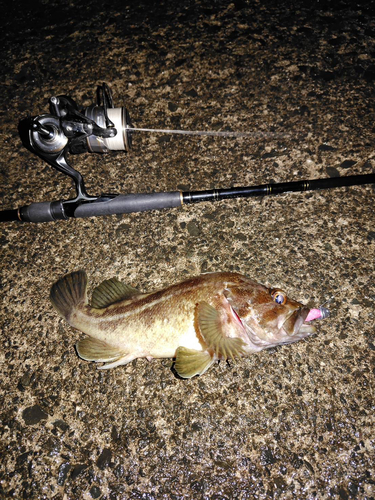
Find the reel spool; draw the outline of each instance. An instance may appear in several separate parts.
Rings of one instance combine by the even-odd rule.
[[[107,117],[117,131],[116,136],[107,138],[96,135],[91,135],[87,137],[87,141],[88,151],[94,153],[107,153],[113,151],[130,151],[132,143],[131,136],[131,132],[127,129],[131,126],[130,119],[127,109],[124,107],[119,108],[107,108]],[[106,117],[104,108],[100,106],[94,105],[85,109],[85,116],[103,128],[105,127],[105,123]]]

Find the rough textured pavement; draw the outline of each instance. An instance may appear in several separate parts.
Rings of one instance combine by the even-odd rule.
[[[1,223],[1,432],[0,498],[55,499],[256,499],[375,498],[374,382],[375,378],[374,299],[375,232],[374,185],[186,206],[180,209],[40,224]],[[134,134],[132,152],[69,157],[73,166],[83,173],[89,192],[141,192],[206,189],[375,172],[374,135],[375,23],[373,2],[302,2],[291,7],[288,2],[254,1],[121,2],[63,2],[36,1],[25,11],[17,2],[2,8],[0,167],[3,210],[39,201],[65,199],[73,194],[71,182],[23,147],[17,129],[21,119],[47,112],[51,95],[68,94],[84,107],[93,102],[97,85],[104,81],[111,86],[116,106],[126,105],[135,125],[143,127],[254,131],[254,137],[238,139]],[[306,341],[265,351],[234,363],[216,365],[202,377],[184,381],[175,377],[170,360],[139,360],[105,373],[78,358],[73,347],[81,335],[57,317],[48,299],[50,284],[64,273],[83,268],[89,273],[90,289],[112,275],[143,290],[151,290],[202,272],[236,270],[259,281],[286,289],[291,297],[316,307],[331,298],[332,317],[319,323],[318,334]]]

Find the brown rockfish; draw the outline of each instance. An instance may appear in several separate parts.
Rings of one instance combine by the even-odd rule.
[[[128,363],[137,358],[175,358],[175,370],[184,379],[203,373],[218,359],[232,359],[278,345],[293,343],[315,332],[315,327],[306,323],[311,319],[318,319],[328,316],[326,308],[310,309],[291,299],[282,290],[267,288],[240,274],[229,272],[204,274],[150,293],[144,293],[113,278],[105,281],[94,290],[90,306],[87,299],[87,276],[83,270],[66,275],[51,287],[50,298],[53,305],[62,317],[73,327],[89,335],[77,343],[76,348],[79,356],[85,360],[107,363],[101,369],[111,368]]]

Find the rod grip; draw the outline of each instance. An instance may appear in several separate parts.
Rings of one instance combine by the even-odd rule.
[[[139,194],[118,195],[111,199],[109,199],[104,196],[93,202],[83,203],[76,208],[73,217],[78,218],[96,216],[119,214],[138,212],[168,208],[174,208],[182,205],[182,196],[180,191],[175,192]]]

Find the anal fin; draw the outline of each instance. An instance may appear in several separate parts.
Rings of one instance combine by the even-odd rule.
[[[191,378],[196,375],[200,375],[204,373],[214,362],[214,358],[206,351],[201,351],[190,349],[183,347],[179,347],[176,351],[176,359],[174,367],[179,376],[183,378]]]
[[[126,353],[118,348],[100,340],[88,337],[77,342],[76,347],[78,355],[83,359],[87,361],[103,362],[107,364],[98,368],[100,369],[106,369],[115,367],[129,362],[136,358],[134,355]]]

